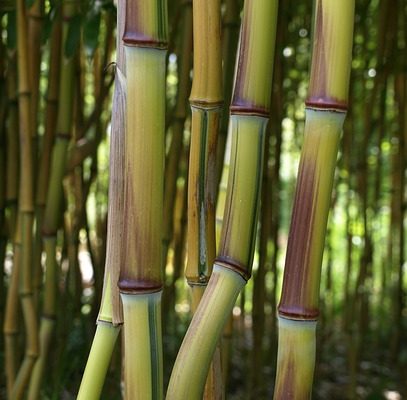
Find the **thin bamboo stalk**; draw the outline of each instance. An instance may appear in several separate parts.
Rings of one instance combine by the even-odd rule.
[[[19,227],[17,206],[18,198],[19,176],[19,156],[18,115],[16,53],[14,49],[9,50],[7,64],[7,86],[8,108],[7,133],[7,150],[6,154],[7,160],[6,168],[7,174],[6,198],[8,215],[7,222],[9,238],[13,241],[13,266],[6,298],[4,323],[3,328],[5,340],[5,365],[7,393],[10,398],[18,366],[17,362],[18,356],[17,337],[19,330],[19,320],[20,314],[18,293],[19,271],[21,251],[21,236]]]
[[[195,313],[210,276],[216,250],[215,219],[216,185],[216,158],[217,140],[222,108],[222,71],[221,48],[221,12],[219,0],[193,0],[194,58],[193,68],[194,72],[190,101],[192,112],[192,123],[188,183],[188,230],[187,241],[188,255],[185,275],[191,290],[191,312]],[[222,387],[221,374],[215,372],[220,369],[220,356],[218,348],[210,368],[204,394],[205,399],[213,398],[217,399],[222,397]]]
[[[272,71],[277,13],[277,1],[254,0],[245,2],[236,73],[229,128],[232,136],[231,162],[223,226],[218,255],[215,260],[212,276],[186,334],[173,369],[167,393],[167,399],[200,399],[203,393],[205,381],[214,352],[222,331],[238,295],[251,273],[258,209],[264,146],[264,138],[268,115],[271,93]]]
[[[8,219],[7,224],[9,232],[8,236],[14,240],[16,228],[19,179],[19,150],[18,123],[17,79],[16,57],[16,53],[13,49],[8,55],[7,80],[8,113],[7,134],[7,150],[6,154],[7,160],[6,171],[7,174],[6,179],[7,183],[6,190],[6,200],[8,211]]]
[[[318,309],[320,274],[324,241],[339,139],[346,113],[351,59],[354,6],[354,0],[337,2],[330,0],[317,0],[315,4],[313,49],[310,86],[306,106],[306,120],[304,140],[299,169],[299,173],[287,251],[281,300],[279,306],[279,342],[276,383],[274,395],[274,399],[309,399],[311,395],[316,343],[315,332],[318,315]]]
[[[19,221],[17,223],[14,239],[13,248],[13,266],[10,279],[10,283],[8,288],[7,295],[5,312],[4,325],[3,329],[5,341],[5,371],[8,397],[10,398],[17,374],[18,366],[18,345],[19,322],[20,314],[18,293],[21,256],[21,229]]]
[[[46,250],[46,266],[43,308],[40,325],[40,353],[33,372],[29,390],[29,399],[37,399],[47,365],[47,359],[51,340],[55,327],[56,314],[57,274],[57,265],[55,257],[55,249],[57,238],[57,231],[59,227],[62,213],[63,203],[62,181],[64,174],[67,150],[71,135],[73,90],[73,57],[67,57],[62,51],[61,58],[61,68],[59,80],[59,103],[54,144],[52,152],[49,181],[42,229],[44,250]],[[62,42],[65,43],[67,37],[69,23],[76,11],[76,2],[65,2],[62,8]]]
[[[39,293],[43,279],[43,273],[41,264],[42,244],[42,231],[48,186],[50,174],[50,169],[52,149],[56,127],[58,110],[58,94],[59,88],[61,53],[60,55],[61,43],[61,20],[58,14],[55,20],[54,20],[50,46],[49,71],[48,89],[46,100],[46,107],[45,128],[39,160],[38,175],[36,186],[36,194],[35,198],[36,210],[36,226],[34,252],[33,258],[34,272],[34,288],[36,293]]]
[[[27,22],[25,5],[24,0],[19,0],[17,4],[17,57],[18,63],[19,113],[20,159],[19,211],[21,227],[21,263],[19,289],[26,335],[25,354],[24,359],[20,367],[12,390],[11,397],[17,399],[23,398],[25,390],[30,378],[33,366],[38,355],[38,335],[37,318],[34,304],[32,282],[32,274],[31,259],[32,259],[34,207],[33,176],[32,172],[33,164],[31,110],[31,100],[27,36]]]
[[[166,1],[126,1],[126,22],[123,38],[126,60],[127,95],[125,154],[124,247],[124,259],[118,284],[123,305],[125,354],[125,397],[130,398],[143,398],[162,399],[162,371],[161,306],[162,278],[162,237],[165,115],[165,91],[167,28],[167,12]]]

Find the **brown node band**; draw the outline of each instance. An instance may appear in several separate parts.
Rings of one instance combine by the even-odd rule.
[[[265,108],[252,106],[232,105],[230,107],[230,111],[231,115],[251,115],[263,117],[268,118],[269,116],[269,111]]]
[[[214,264],[224,267],[233,271],[237,273],[242,276],[245,281],[247,281],[250,279],[251,275],[246,266],[242,264],[238,261],[233,259],[226,256],[219,256],[215,259]]]
[[[162,290],[163,286],[162,284],[155,281],[136,279],[138,280],[128,279],[127,278],[118,280],[118,287],[121,293],[133,294],[142,293],[151,293],[158,292]]]
[[[128,32],[123,35],[122,40],[126,46],[135,47],[140,47],[160,49],[165,49],[168,47],[166,41],[160,41],[153,38],[145,36],[135,32]]]
[[[341,112],[346,112],[348,108],[348,104],[344,101],[340,101],[334,98],[329,97],[317,96],[310,96],[305,102],[306,107],[314,109]]]
[[[297,306],[291,306],[289,305],[287,306],[279,304],[278,311],[279,315],[287,319],[298,320],[318,320],[319,314],[319,310],[315,308],[309,308]]]

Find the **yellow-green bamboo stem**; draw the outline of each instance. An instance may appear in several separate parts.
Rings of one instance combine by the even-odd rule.
[[[193,313],[202,296],[211,272],[216,250],[215,217],[216,189],[216,147],[223,101],[222,96],[221,24],[220,0],[193,0],[194,61],[193,66],[194,73],[190,98],[192,113],[192,122],[189,167],[188,184],[188,232],[187,241],[188,255],[185,275],[188,283],[191,288],[192,306]],[[203,397],[207,399],[217,399],[222,397],[222,377],[220,373],[220,355],[218,346],[216,356],[211,364],[210,370]]]
[[[351,59],[354,8],[354,0],[347,0],[339,2],[332,0],[315,0],[314,31],[310,86],[306,106],[306,119],[303,148],[301,155],[291,226],[289,235],[282,292],[279,308],[279,343],[275,399],[311,399],[313,373],[315,360],[315,325],[319,315],[318,306],[322,256],[339,140],[346,113]]]
[[[291,320],[279,317],[278,319],[279,331],[279,350],[277,362],[279,366],[277,373],[275,392],[275,398],[280,399],[311,399],[311,394],[309,382],[312,382],[314,371],[316,341],[315,334],[317,321],[305,321]],[[281,379],[279,374],[286,374],[287,378]],[[290,385],[285,385],[290,381]]]
[[[110,159],[109,202],[107,236],[107,249],[102,297],[97,323],[97,328],[78,394],[78,400],[86,400],[99,399],[109,364],[120,329],[120,325],[123,321],[122,309],[117,285],[122,261],[122,248],[124,216],[123,210],[124,204],[124,152],[126,96],[125,79],[121,70],[125,67],[125,62],[121,37],[124,30],[125,4],[124,0],[119,0],[117,6],[117,53],[116,76],[112,110],[112,132],[110,146]]]
[[[203,0],[193,0],[194,55],[194,75],[190,100],[192,111],[192,123],[189,168],[188,185],[188,258],[185,274],[189,285],[206,285],[210,275],[216,249],[215,236],[215,183],[216,147],[222,102],[222,85],[221,46],[220,39],[221,33],[220,0],[207,1]]]
[[[19,321],[20,315],[18,291],[19,285],[19,275],[21,259],[21,227],[18,219],[14,240],[13,251],[13,266],[11,274],[10,283],[7,294],[5,314],[4,325],[3,329],[5,340],[5,369],[7,389],[7,394],[10,399],[12,390],[14,385],[18,367],[18,357],[17,336],[19,332]]]
[[[30,78],[31,90],[32,116],[34,147],[35,149],[36,137],[36,133],[38,122],[39,96],[40,65],[41,62],[42,32],[44,17],[44,10],[45,0],[35,0],[28,11],[28,29],[29,51]]]
[[[167,28],[167,12],[166,1],[132,1],[126,0],[126,21],[123,39],[125,50],[127,86],[125,156],[124,245],[124,261],[120,272],[119,287],[123,305],[125,353],[124,357],[125,371],[125,398],[162,399],[161,293],[162,289],[162,239],[165,113],[165,91]]]
[[[203,297],[195,314],[201,316],[199,320],[194,316],[196,323],[191,325],[180,349],[174,369],[171,376],[166,398],[167,400],[198,399],[202,398],[204,388],[209,368],[217,342],[213,337],[218,338],[226,321],[234,305],[239,292],[246,282],[241,276],[228,269],[216,265],[215,262],[212,275]],[[203,328],[212,334],[210,335],[202,335]],[[210,309],[210,313],[201,313],[200,310]],[[178,364],[183,367],[177,368]]]
[[[96,331],[86,368],[82,380],[77,399],[96,400],[100,398],[106,373],[120,329],[109,323],[99,322]]]
[[[18,0],[17,5],[17,51],[18,69],[19,107],[20,165],[19,210],[21,229],[21,262],[19,291],[26,334],[25,353],[23,362],[19,370],[12,390],[11,397],[17,399],[22,398],[30,378],[32,368],[38,355],[38,337],[37,318],[34,303],[32,287],[32,268],[31,263],[32,259],[34,198],[33,193],[33,176],[32,172],[33,164],[31,110],[31,101],[27,36],[27,24],[25,4],[23,0]]]
[[[246,280],[250,277],[253,257],[263,158],[264,137],[271,94],[271,84],[277,12],[277,1],[253,0],[245,3],[236,74],[229,129],[232,136],[231,162],[225,211],[219,248],[214,264],[214,272],[186,334],[174,366],[167,395],[167,399],[201,399],[211,359],[224,325],[231,312],[238,294]]]

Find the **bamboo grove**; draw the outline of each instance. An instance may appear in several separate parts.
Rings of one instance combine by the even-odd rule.
[[[407,2],[397,0],[0,0],[0,263],[0,320],[3,326],[0,344],[0,398],[11,399],[270,399],[403,399],[407,394],[406,212],[407,208]]]

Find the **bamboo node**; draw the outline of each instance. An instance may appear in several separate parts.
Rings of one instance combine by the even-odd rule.
[[[128,294],[135,294],[140,293],[144,294],[149,293],[153,293],[161,291],[163,286],[162,284],[158,282],[145,279],[146,280],[139,279],[135,280],[131,279],[120,279],[118,282],[118,287],[121,293]]]
[[[215,265],[226,268],[235,272],[242,276],[242,278],[246,281],[250,280],[251,275],[246,266],[237,261],[230,258],[226,256],[217,256],[214,262]]]
[[[314,320],[318,320],[319,314],[319,310],[316,308],[308,308],[297,306],[289,306],[291,305],[286,306],[280,304],[278,308],[279,317],[280,316],[286,319],[295,320],[307,320],[311,321]]]

